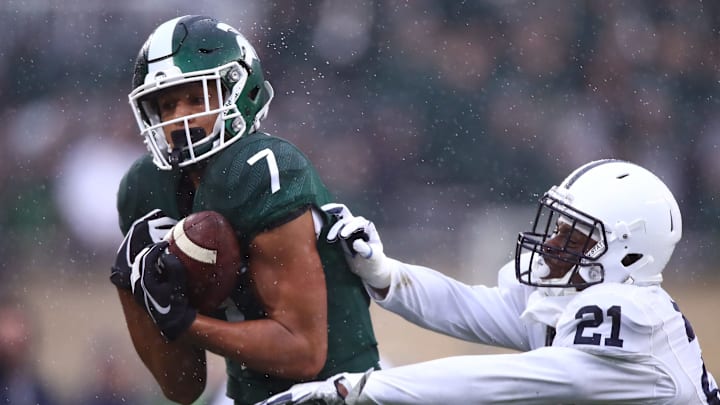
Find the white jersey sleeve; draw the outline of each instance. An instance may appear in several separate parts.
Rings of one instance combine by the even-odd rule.
[[[561,347],[546,347],[523,353],[515,354],[465,356],[447,358],[372,372],[369,377],[356,404],[487,404],[506,403],[531,405],[536,404],[575,404],[594,403],[623,404],[627,405],[656,403],[686,405],[700,402],[674,401],[675,389],[670,375],[652,365],[643,363],[619,362],[612,358],[594,355],[574,349]]]
[[[375,299],[379,305],[422,327],[468,341],[523,351],[530,349],[528,326],[520,320],[519,315],[524,309],[529,289],[515,281],[511,282],[505,273],[515,269],[507,265],[499,273],[501,287],[488,287],[481,285],[471,286],[446,276],[432,269],[398,262],[397,270],[393,272],[391,286],[385,299]]]

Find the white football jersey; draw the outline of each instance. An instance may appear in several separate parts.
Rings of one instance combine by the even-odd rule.
[[[720,404],[716,382],[704,366],[697,337],[671,297],[659,286],[641,287],[625,284],[598,284],[574,295],[555,297],[544,295],[536,288],[520,284],[515,278],[514,261],[500,269],[497,287],[471,286],[424,267],[401,264],[393,275],[390,291],[378,304],[423,327],[468,341],[518,350],[523,353],[453,357],[373,372],[362,391],[360,402],[389,404],[450,403],[584,404],[590,403],[655,404]]]

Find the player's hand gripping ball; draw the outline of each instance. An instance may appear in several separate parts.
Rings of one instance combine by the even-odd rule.
[[[192,214],[179,221],[166,237],[169,242],[168,251],[179,258],[186,270],[187,288],[189,303],[200,312],[206,314],[211,314],[227,299],[237,285],[241,270],[243,256],[232,226],[221,214],[213,211],[200,211]]]

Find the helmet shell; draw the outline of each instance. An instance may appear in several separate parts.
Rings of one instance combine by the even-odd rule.
[[[582,166],[569,175],[554,191],[569,205],[600,220],[604,225],[607,243],[607,252],[596,259],[605,267],[605,281],[623,282],[629,276],[635,284],[654,284],[662,281],[662,272],[673,253],[675,246],[682,236],[682,221],[679,207],[672,193],[662,180],[648,170],[635,164],[618,160],[603,160],[592,162]],[[622,262],[625,257],[631,255],[642,255],[638,260],[626,266]]]

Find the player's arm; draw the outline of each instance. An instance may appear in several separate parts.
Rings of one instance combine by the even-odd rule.
[[[579,401],[626,404],[643,403],[672,398],[675,393],[675,387],[671,378],[657,369],[653,363],[597,356],[569,348],[549,347],[518,354],[453,357],[371,373],[364,387],[360,403],[392,403],[396,404],[439,403],[508,403],[541,404],[571,403]]]
[[[185,335],[197,345],[225,357],[233,358],[254,370],[289,379],[311,379],[317,375],[326,361],[327,343],[327,303],[325,277],[316,244],[316,239],[311,212],[310,209],[300,216],[282,225],[259,234],[249,245],[249,270],[252,284],[258,299],[267,313],[267,318],[240,322],[227,322],[199,315]]]
[[[351,269],[362,278],[376,302],[383,307],[422,327],[465,340],[520,350],[529,350],[527,332],[519,317],[524,305],[524,291],[517,285],[502,289],[497,287],[471,286],[426,267],[408,264],[385,256],[383,245],[374,224],[361,216],[353,216],[345,206],[340,204],[328,204],[322,208],[330,214],[336,216],[338,220],[329,231],[327,237],[329,241],[343,244]]]
[[[375,300],[378,305],[401,316],[405,319],[424,328],[442,333],[468,341],[519,350],[530,350],[528,334],[513,299],[522,292],[480,285],[471,286],[426,267],[398,262],[387,295],[382,299]]]
[[[141,295],[140,279],[133,277],[133,270],[139,270],[137,257],[142,257],[146,248],[161,240],[164,235],[177,221],[168,217],[160,210],[153,210],[131,224],[117,253],[111,272],[110,280],[117,288],[127,327],[136,352],[154,377],[168,398],[178,403],[190,403],[199,397],[205,388],[206,376],[206,363],[205,352],[186,343],[175,341],[171,342],[161,335],[160,331],[148,314],[147,309],[137,302],[137,297],[133,296],[133,290]]]
[[[345,373],[332,377],[322,383],[310,383],[295,385],[290,390],[265,401],[262,405],[309,404],[321,399],[328,403],[355,405],[366,404],[461,404],[517,403],[534,405],[583,402],[625,404],[664,403],[675,396],[676,388],[671,377],[659,370],[652,361],[626,360],[595,355],[569,348],[547,347],[532,351],[515,354],[465,356],[452,357],[370,372],[364,376],[360,373]],[[294,398],[297,402],[287,402]]]
[[[172,401],[184,404],[189,404],[196,400],[204,391],[206,382],[206,358],[205,351],[181,340],[169,341],[161,335],[157,327],[147,313],[135,300],[132,293],[128,290],[118,288],[118,293],[132,342],[137,353],[145,365],[154,377],[166,397]]]

